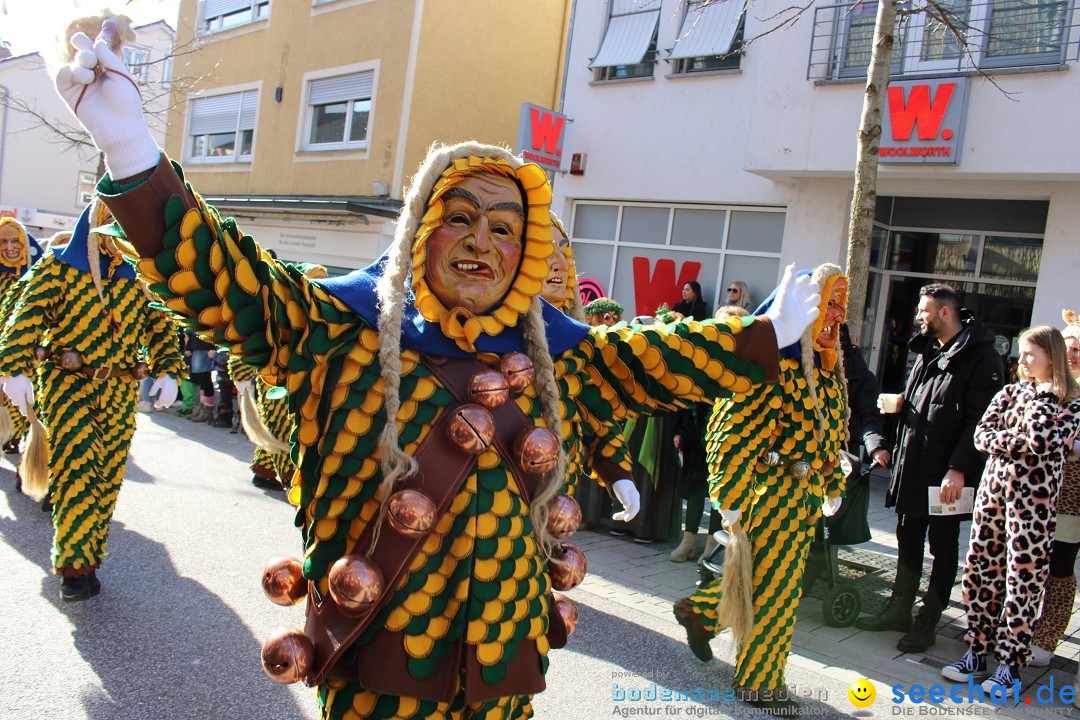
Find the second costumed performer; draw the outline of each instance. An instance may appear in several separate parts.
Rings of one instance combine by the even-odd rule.
[[[42,249],[35,239],[17,219],[3,216],[0,220],[0,326],[4,325],[18,296],[16,283],[22,276],[42,255]],[[3,403],[8,412],[11,427],[9,436],[3,445],[3,453],[14,454],[19,452],[21,439],[26,435],[29,425],[25,417],[19,413],[8,398],[4,396]],[[21,488],[21,478],[16,474],[16,489]]]
[[[100,584],[96,571],[104,558],[109,527],[122,482],[128,451],[135,428],[139,380],[150,375],[156,378],[152,391],[162,408],[176,400],[177,380],[185,372],[175,324],[151,304],[132,268],[119,255],[111,237],[92,231],[112,221],[103,204],[96,200],[85,209],[68,244],[47,253],[17,285],[21,292],[1,337],[0,374],[5,375],[4,390],[21,413],[27,416],[34,405],[33,379],[38,371],[42,396],[37,399],[48,434],[48,491],[51,497],[54,532],[52,559],[55,573],[61,576],[61,599],[78,602],[98,593]],[[28,475],[25,489],[32,491]]]
[[[565,641],[569,601],[552,600],[549,589],[575,586],[586,570],[581,550],[556,540],[572,529],[550,505],[565,480],[563,440],[584,406],[595,416],[619,420],[644,411],[682,406],[728,390],[744,392],[778,372],[777,345],[793,342],[816,315],[817,296],[811,283],[789,275],[775,309],[756,322],[690,323],[651,330],[585,327],[538,299],[553,247],[549,230],[550,189],[544,171],[497,147],[472,143],[432,149],[408,190],[389,252],[373,265],[344,277],[315,282],[277,261],[200,199],[152,141],[134,85],[104,37],[96,43],[77,35],[72,44],[89,49],[58,74],[57,87],[106,156],[109,173],[98,188],[123,227],[140,272],[186,325],[216,339],[256,367],[273,366],[288,390],[297,428],[299,509],[305,559],[269,567],[264,585],[280,603],[308,600],[308,627],[280,632],[263,645],[264,669],[278,680],[316,684],[323,718],[515,718],[531,716],[531,695],[544,689],[548,648]]]
[[[784,672],[796,618],[805,560],[822,510],[830,515],[838,511],[845,475],[840,460],[847,433],[847,399],[839,340],[840,325],[846,322],[848,283],[839,267],[827,263],[813,270],[813,279],[822,288],[820,314],[799,342],[781,350],[780,383],[757,386],[753,391],[716,402],[706,433],[711,499],[732,531],[723,576],[675,604],[675,616],[687,631],[688,642],[695,655],[704,662],[713,656],[708,642],[726,627],[731,627],[738,645],[734,684],[740,697],[751,704],[778,710],[794,704],[786,692]]]

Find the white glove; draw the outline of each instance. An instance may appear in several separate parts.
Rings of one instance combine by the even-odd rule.
[[[778,347],[783,348],[798,341],[807,327],[818,317],[821,298],[819,294],[820,288],[806,275],[795,277],[795,265],[788,265],[773,302],[765,314],[772,322]]]
[[[104,152],[106,165],[113,178],[127,178],[154,167],[159,162],[160,151],[150,132],[143,114],[142,100],[136,85],[129,72],[101,35],[93,42],[84,33],[80,32],[71,37],[71,44],[78,51],[73,62],[60,68],[55,79],[57,89],[69,107],[91,135],[98,148]],[[93,70],[98,64],[107,71],[98,75]]]
[[[612,486],[612,490],[617,500],[623,505],[623,510],[612,515],[612,519],[616,521],[628,522],[638,514],[640,507],[640,493],[632,481],[628,479],[622,479],[615,482]]]
[[[741,510],[721,509],[719,511],[723,520],[723,525],[728,528],[730,528],[737,524],[741,515]]]
[[[155,380],[148,393],[152,397],[160,393],[157,400],[154,405],[158,409],[170,407],[177,400],[178,391],[178,384],[176,380],[168,375],[163,375]]]
[[[23,416],[28,416],[31,408],[34,403],[34,396],[33,383],[24,375],[20,374],[3,380],[3,390],[13,404]]]
[[[252,387],[252,382],[249,380],[239,380],[234,382],[234,384],[238,397],[242,397],[250,392]]]
[[[826,498],[822,504],[822,514],[826,517],[832,517],[838,512],[842,504],[842,498],[838,496],[834,497]]]

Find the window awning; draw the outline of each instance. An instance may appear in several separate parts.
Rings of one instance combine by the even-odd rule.
[[[640,63],[648,50],[658,22],[660,10],[652,10],[611,17],[605,36],[599,51],[589,67],[607,67]]]
[[[731,51],[733,43],[745,5],[745,0],[720,0],[703,6],[697,3],[693,4],[689,7],[678,39],[674,48],[669,55],[669,59],[678,59],[709,56],[723,56]]]

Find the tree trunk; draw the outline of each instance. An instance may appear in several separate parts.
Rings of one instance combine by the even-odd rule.
[[[898,0],[879,0],[871,57],[869,65],[860,127],[858,133],[858,147],[849,225],[846,270],[850,282],[848,313],[849,327],[853,343],[859,344],[863,325],[868,279],[870,249],[877,194],[878,156],[880,142],[882,117],[894,42],[894,31],[898,5]]]

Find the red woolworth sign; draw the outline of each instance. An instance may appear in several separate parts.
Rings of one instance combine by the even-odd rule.
[[[883,116],[879,163],[917,163],[958,164],[965,121],[969,82],[969,78],[951,78],[947,79],[897,81],[888,84],[886,110]]]
[[[676,277],[676,262],[671,259],[657,259],[654,271],[650,272],[650,260],[646,257],[637,256],[632,259],[633,267],[635,303],[635,315],[654,315],[659,306],[666,303],[671,306],[673,298],[680,298],[683,287],[686,283],[697,279],[702,267],[702,263],[694,261],[683,263]]]
[[[535,162],[550,171],[556,171],[561,168],[566,129],[568,120],[566,116],[548,109],[527,103],[522,103],[516,151],[526,161]]]

